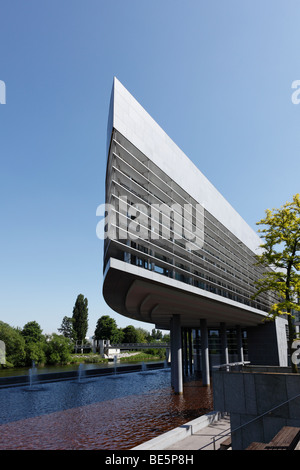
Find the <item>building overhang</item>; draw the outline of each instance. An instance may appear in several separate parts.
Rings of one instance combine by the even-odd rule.
[[[105,268],[103,286],[103,295],[107,303],[114,311],[133,319],[154,324],[161,329],[169,329],[172,315],[179,313],[182,327],[199,328],[201,319],[206,319],[208,326],[214,328],[219,326],[221,322],[225,322],[228,327],[234,327],[238,324],[242,327],[256,326],[262,323],[267,314],[262,311],[221,296],[167,277],[166,278],[158,274],[114,258],[110,258]]]
[[[114,77],[109,113],[107,133],[107,148],[109,145],[113,129],[115,129],[145,155],[164,172],[216,218],[255,254],[261,254],[261,239],[239,214],[213,185],[155,121],[122,84],[118,79]]]

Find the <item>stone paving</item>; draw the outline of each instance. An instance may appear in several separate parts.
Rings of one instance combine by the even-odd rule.
[[[179,450],[218,450],[222,442],[229,437],[228,432],[230,429],[230,420],[228,416],[210,424],[204,428],[185,438],[169,446],[166,450],[170,450],[174,451]],[[215,445],[215,449],[213,443],[213,437],[218,435],[223,432],[224,436],[220,439],[216,440]]]

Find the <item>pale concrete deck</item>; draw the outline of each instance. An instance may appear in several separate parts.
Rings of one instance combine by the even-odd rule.
[[[230,436],[230,420],[228,416],[223,417],[217,412],[211,412],[163,434],[144,443],[131,450],[170,450],[174,451],[179,450],[218,450],[222,442]],[[219,437],[220,433],[223,433],[222,437],[217,439],[214,447],[213,442],[213,436]]]
[[[213,441],[213,437],[221,433],[224,433],[224,437],[216,441],[215,446],[215,450],[218,450],[222,442],[229,437],[228,432],[230,429],[230,421],[229,417],[225,417],[217,421],[210,424],[204,428],[197,431],[191,435],[171,445],[164,450],[214,450]]]

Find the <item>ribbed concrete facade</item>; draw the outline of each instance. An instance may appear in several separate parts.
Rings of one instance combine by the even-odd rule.
[[[108,132],[106,183],[106,200],[108,216],[104,234],[104,280],[103,291],[106,301],[116,311],[131,318],[156,324],[158,328],[168,329],[177,328],[172,338],[177,338],[175,351],[182,350],[182,341],[178,340],[177,329],[184,331],[193,330],[191,340],[186,340],[191,352],[189,360],[195,369],[197,342],[202,344],[199,348],[202,357],[201,373],[209,364],[203,365],[205,331],[210,338],[212,329],[220,344],[218,354],[223,357],[228,334],[234,329],[236,336],[235,352],[241,357],[238,349],[246,335],[246,328],[259,325],[269,309],[272,299],[267,293],[254,300],[255,281],[262,276],[261,268],[255,265],[255,254],[259,253],[260,240],[256,234],[222,196],[136,101],[118,80],[114,79],[109,117]]]

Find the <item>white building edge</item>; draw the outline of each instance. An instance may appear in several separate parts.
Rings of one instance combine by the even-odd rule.
[[[108,305],[120,314],[145,322],[154,323],[157,327],[171,330],[173,363],[172,382],[179,394],[182,390],[182,364],[187,358],[182,355],[183,343],[192,349],[188,332],[191,328],[196,331],[201,354],[203,382],[209,383],[209,328],[218,329],[222,359],[228,360],[228,329],[235,329],[237,336],[236,351],[240,359],[243,355],[242,331],[247,330],[249,360],[254,363],[269,360],[270,364],[286,365],[286,349],[285,321],[278,320],[274,323],[262,324],[272,299],[268,295],[254,303],[252,296],[255,291],[254,281],[262,275],[258,268],[254,267],[255,255],[260,252],[260,238],[199,170],[167,135],[118,80],[114,77],[108,124],[106,192],[106,201],[115,208],[111,223],[115,237],[107,238],[105,245],[103,294]],[[189,203],[197,213],[197,203],[204,207],[203,231],[204,242],[200,249],[191,249],[173,238],[164,238],[163,223],[160,217],[159,240],[149,237],[131,240],[125,238],[124,233],[133,218],[122,210],[121,200],[124,196],[129,205],[145,204],[148,209],[156,201],[168,204],[172,202],[182,205],[184,201]],[[150,230],[147,217],[142,224],[146,231]],[[174,223],[171,230],[177,231]]]
[[[172,140],[126,89],[115,76],[113,89],[112,118],[108,135],[114,127],[135,146],[158,166],[199,203],[203,205],[208,211],[255,253],[259,253],[261,241],[258,236],[238,213],[184,153]]]

